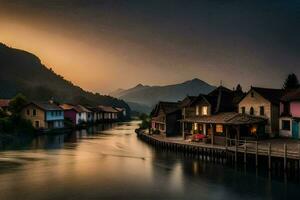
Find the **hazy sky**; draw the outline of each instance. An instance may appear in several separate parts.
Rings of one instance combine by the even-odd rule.
[[[212,84],[218,85],[221,79],[228,88],[240,83],[246,88],[252,85],[268,87],[280,87],[285,76],[290,72],[294,72],[300,76],[300,0],[198,0],[92,0],[0,0],[0,41],[10,46],[32,52],[41,58],[42,62],[66,78],[86,89],[101,93],[105,93],[118,88],[128,88],[140,83],[154,85],[177,83],[194,78],[199,78]]]

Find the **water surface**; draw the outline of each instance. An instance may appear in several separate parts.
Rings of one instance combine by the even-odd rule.
[[[113,125],[100,125],[87,130],[78,131],[71,134],[61,135],[41,136],[21,146],[0,152],[0,200],[36,200],[44,200],[111,199],[228,199],[232,200],[239,199],[300,199],[300,184],[273,179],[267,176],[262,176],[257,173],[247,172],[218,164],[208,163],[192,158],[188,158],[178,154],[157,150],[137,138],[134,130],[137,126],[137,122],[131,122]]]

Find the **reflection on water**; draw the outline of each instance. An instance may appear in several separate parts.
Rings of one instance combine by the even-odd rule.
[[[137,122],[120,124],[108,125],[101,125],[84,130],[77,131],[71,134],[47,135],[25,142],[21,148],[19,144],[13,151],[14,146],[10,146],[10,150],[0,151],[0,199],[10,200],[21,199],[70,199],[74,200],[79,199],[242,199],[283,199],[300,197],[299,186],[295,183],[273,180],[267,177],[261,176],[254,172],[247,172],[216,164],[203,162],[193,158],[187,158],[180,154],[156,150],[147,144],[139,141],[133,130],[137,127]]]

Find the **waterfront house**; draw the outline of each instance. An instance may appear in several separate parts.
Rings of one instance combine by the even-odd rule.
[[[114,107],[114,109],[118,111],[117,116],[118,120],[122,120],[126,119],[127,115],[126,110],[125,108]]]
[[[74,108],[75,108],[77,112],[76,117],[76,125],[81,125],[83,124],[92,122],[92,112],[88,109],[85,107],[81,105],[75,105]]]
[[[68,104],[61,104],[60,106],[64,111],[64,117],[65,119],[70,121],[73,127],[74,127],[78,124],[76,124],[77,120],[77,113],[78,113],[74,105]]]
[[[281,89],[259,88],[260,87],[251,87],[247,94],[239,103],[239,113],[248,114],[252,116],[256,116],[264,118],[267,120],[267,124],[265,126],[265,132],[268,137],[273,137],[278,136],[279,132],[279,119],[280,113],[279,108],[280,100],[283,95],[284,91]]]
[[[118,117],[118,111],[112,107],[108,106],[100,105],[97,107],[101,110],[102,114],[102,121],[106,122],[110,122],[117,121]]]
[[[208,142],[212,144],[225,144],[226,138],[233,138],[240,139],[240,137],[249,137],[254,131],[251,126],[263,125],[265,120],[262,118],[252,116],[245,114],[238,114],[238,102],[244,97],[244,93],[239,90],[231,90],[222,86],[220,86],[207,95],[200,94],[197,98],[192,98],[188,101],[187,99],[183,100],[181,106],[183,119],[181,120],[182,124],[181,123],[182,133],[184,138],[192,138],[196,135],[201,135]]]
[[[285,137],[290,137],[298,139],[300,139],[300,89],[296,89],[298,90],[291,91],[287,93],[281,98],[280,107],[280,120],[279,124],[280,128],[280,136]]]
[[[23,108],[21,114],[23,118],[31,121],[33,125],[36,129],[54,129],[63,128],[64,126],[64,111],[60,107],[53,103],[49,102],[30,102]]]
[[[151,113],[151,130],[153,133],[157,131],[162,134],[168,137],[169,136],[173,136],[180,135],[180,124],[179,120],[180,120],[182,116],[181,114],[180,103],[178,102],[159,102],[155,107]]]
[[[0,99],[0,110],[4,111],[6,113],[10,114],[9,109],[8,111],[10,100],[11,99]]]

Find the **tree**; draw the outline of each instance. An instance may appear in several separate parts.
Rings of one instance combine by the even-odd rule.
[[[27,103],[27,100],[25,96],[21,94],[16,95],[10,102],[9,105],[9,110],[12,114],[13,115],[19,115],[21,112],[23,108]]]
[[[283,86],[283,89],[287,90],[288,89],[294,89],[299,88],[300,84],[299,86],[299,82],[297,76],[293,73],[291,74],[289,74],[286,79]]]

